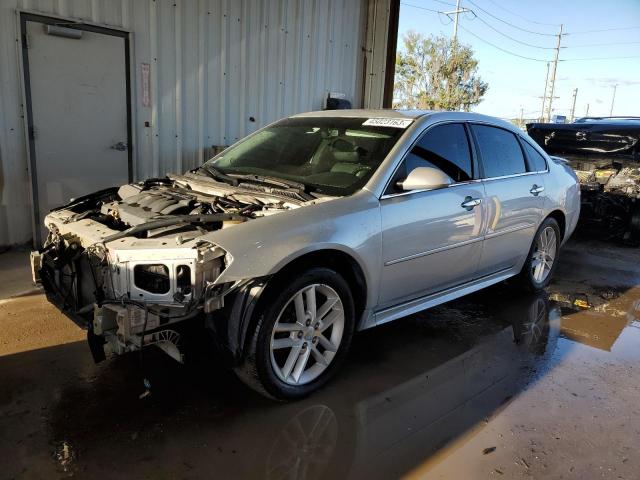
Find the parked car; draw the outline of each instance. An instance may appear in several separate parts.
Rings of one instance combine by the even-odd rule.
[[[597,226],[610,238],[617,238],[629,244],[640,245],[640,117],[583,117],[570,124],[560,125],[549,123],[534,123],[526,125],[528,133],[549,155],[560,155],[574,169],[581,183],[582,195],[582,222],[587,226]]]
[[[528,290],[544,289],[555,271],[560,247],[572,233],[579,215],[580,193],[576,176],[566,164],[554,161],[527,136],[507,122],[473,113],[378,110],[346,110],[305,113],[284,119],[255,132],[192,171],[105,190],[75,200],[49,213],[44,221],[50,233],[42,249],[31,254],[34,277],[42,282],[50,300],[74,321],[86,328],[94,360],[101,361],[106,353],[122,354],[155,345],[182,361],[181,334],[186,329],[210,333],[240,377],[255,390],[277,399],[294,399],[308,394],[326,383],[342,365],[355,332],[388,322],[516,276]]]

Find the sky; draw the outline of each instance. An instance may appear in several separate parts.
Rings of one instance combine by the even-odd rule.
[[[518,118],[522,108],[525,119],[537,118],[541,111],[547,64],[553,60],[560,24],[563,24],[563,34],[557,72],[552,114],[569,115],[572,103],[573,91],[577,87],[575,117],[584,116],[589,105],[588,116],[608,116],[610,112],[614,85],[617,85],[612,115],[640,115],[640,0],[460,0],[461,7],[473,10],[459,15],[458,40],[472,47],[479,63],[478,74],[490,86],[482,102],[471,109],[477,112],[504,118]],[[429,35],[453,36],[453,23],[446,15],[426,10],[447,11],[455,10],[455,0],[401,0],[398,46],[401,50],[403,34],[410,30]],[[604,57],[632,57],[636,58],[596,60],[571,60]],[[497,47],[530,59],[524,59],[500,50]],[[591,30],[609,30],[597,32]]]

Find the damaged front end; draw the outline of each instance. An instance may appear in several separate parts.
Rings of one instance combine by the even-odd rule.
[[[259,216],[290,208],[290,203],[272,198],[204,187],[195,191],[190,178],[177,178],[154,180],[101,191],[78,199],[49,213],[45,220],[49,235],[42,249],[32,252],[31,259],[34,281],[42,284],[49,300],[78,325],[87,330],[91,351],[96,362],[103,360],[107,354],[123,354],[154,344],[178,361],[182,361],[181,332],[190,320],[203,322],[205,316],[223,307],[225,298],[247,282],[218,283],[219,276],[233,260],[229,253],[202,236],[219,229],[232,227]]]
[[[586,158],[565,155],[564,160],[573,168],[580,182],[581,190],[581,222],[583,227],[595,229],[601,232],[605,232],[607,238],[616,239],[631,245],[640,245],[640,163],[613,161],[607,158]]]

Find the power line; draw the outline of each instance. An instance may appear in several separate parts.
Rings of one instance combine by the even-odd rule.
[[[448,6],[455,7],[456,7],[456,4],[441,0],[432,0],[432,1],[443,4]]]
[[[560,62],[573,61],[587,61],[606,60],[629,59],[636,58],[640,58],[640,54],[635,56],[625,56],[603,57],[599,57],[577,58],[572,58],[559,60]]]
[[[532,44],[522,41],[507,34],[501,31],[493,26],[487,22],[481,17],[477,16],[476,18],[493,30],[503,36],[513,41],[526,46],[546,50],[555,50],[555,47],[546,47]]]
[[[505,49],[488,41],[477,35],[461,25],[458,26],[469,34],[481,41],[495,48],[513,56],[529,60],[541,62],[547,62],[550,60],[524,56]]]
[[[417,9],[426,11],[439,14],[438,15],[439,22],[444,26],[449,24],[453,22],[452,21],[444,12],[412,4],[404,2],[401,2],[401,5],[403,5]],[[449,22],[445,24],[442,20],[443,15],[447,19],[451,20]],[[445,3],[447,2],[443,2],[441,3]]]
[[[588,30],[584,31],[572,32],[565,33],[565,35],[574,35],[592,33],[604,32],[615,31],[623,30],[640,29],[640,26],[631,26],[629,27],[616,27],[604,29]]]
[[[612,46],[625,45],[640,44],[640,41],[635,41],[631,42],[613,42],[609,43],[591,44],[576,45],[566,46],[562,48],[582,48],[591,47]]]
[[[545,23],[532,20],[523,15],[519,14],[508,9],[503,6],[492,0],[488,1],[494,4],[494,5],[512,15],[520,18],[531,23],[546,26],[550,26],[559,27],[559,24]]]
[[[492,13],[484,9],[475,3],[471,0],[467,1],[483,12],[496,20],[497,20],[516,29],[529,33],[543,36],[547,36],[556,37],[556,34],[544,33],[526,29],[513,24],[492,14]]]
[[[440,14],[443,14],[444,12],[429,8],[415,5],[404,2],[401,2],[401,5],[403,5],[418,9],[427,11]]]

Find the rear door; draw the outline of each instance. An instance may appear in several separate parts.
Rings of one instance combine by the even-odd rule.
[[[34,197],[35,243],[41,243],[43,231],[43,218],[52,209],[76,197],[101,189],[127,183],[131,177],[130,165],[131,161],[128,118],[127,38],[125,33],[96,27],[54,24],[45,18],[22,14],[22,26],[25,37],[23,52],[27,96],[29,111],[31,170]]]
[[[478,276],[483,276],[515,267],[519,267],[528,253],[536,230],[542,218],[545,196],[543,175],[528,166],[518,137],[509,130],[489,125],[473,124],[472,128],[479,154],[486,197],[487,224],[482,255],[478,269]]]
[[[476,170],[465,125],[458,123],[446,123],[430,127],[410,150],[397,170],[381,200],[381,209],[383,248],[383,262],[379,304],[383,308],[434,293],[473,279],[476,273],[482,247],[484,190],[482,183],[476,179]],[[441,169],[455,181],[448,187],[426,191],[422,190],[406,191],[397,188],[397,182],[405,178],[415,167],[431,167]]]

